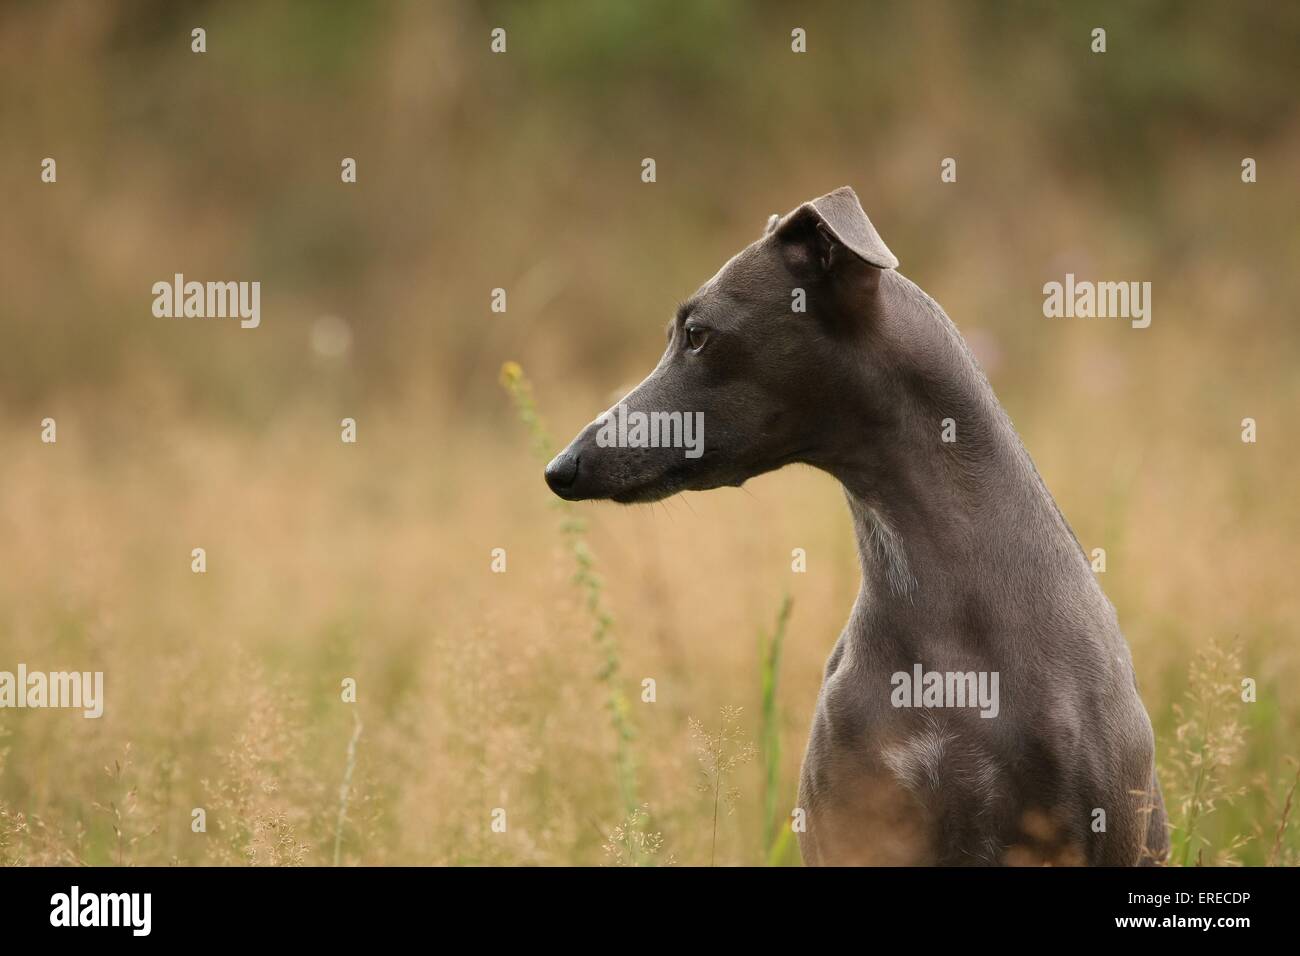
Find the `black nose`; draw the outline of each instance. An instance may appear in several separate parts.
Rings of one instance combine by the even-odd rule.
[[[558,494],[572,486],[577,475],[579,462],[579,456],[566,450],[555,457],[547,466],[545,470],[545,478],[549,487]]]

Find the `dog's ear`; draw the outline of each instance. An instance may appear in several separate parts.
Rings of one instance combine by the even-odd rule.
[[[776,224],[769,223],[769,230],[798,258],[829,272],[848,253],[878,269],[894,269],[899,262],[885,244],[869,220],[853,190],[846,186],[819,198],[803,204]]]

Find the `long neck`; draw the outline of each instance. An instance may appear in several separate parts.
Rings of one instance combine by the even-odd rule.
[[[847,435],[831,470],[844,486],[855,525],[863,574],[861,602],[897,610],[902,616],[999,616],[999,607],[1033,608],[1054,585],[1064,581],[1098,591],[1078,542],[1046,489],[995,396],[955,328],[934,301],[897,273],[888,273],[880,291],[885,300],[876,348],[888,348],[903,371],[889,377],[892,413],[883,419],[863,407],[860,432]]]

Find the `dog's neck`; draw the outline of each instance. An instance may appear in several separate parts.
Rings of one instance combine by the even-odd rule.
[[[890,350],[899,368],[886,384],[863,389],[869,395],[829,469],[844,485],[855,525],[863,574],[861,601],[911,614],[944,615],[975,602],[994,606],[1012,600],[1027,608],[1062,577],[1094,582],[1084,555],[965,343],[937,304],[902,276],[888,271],[882,278],[874,348]],[[882,417],[870,405],[881,400],[880,387],[890,388],[893,413]]]

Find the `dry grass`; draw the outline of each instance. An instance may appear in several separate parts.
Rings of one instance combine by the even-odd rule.
[[[763,710],[782,738],[775,790],[791,794],[823,661],[852,601],[857,579],[847,515],[830,480],[798,469],[757,480],[748,492],[720,492],[652,509],[582,508],[610,616],[604,640],[617,641],[625,726],[612,721],[608,646],[592,640],[591,590],[575,573],[573,541],[560,527],[522,431],[460,434],[455,455],[436,462],[395,435],[420,413],[371,420],[368,444],[337,450],[331,436],[248,445],[220,428],[159,428],[147,454],[94,462],[75,440],[45,448],[13,428],[5,435],[15,493],[0,504],[7,541],[27,558],[0,583],[0,610],[7,660],[104,669],[108,707],[99,722],[56,711],[0,711],[0,857],[6,863],[331,864],[446,864],[660,862],[730,864],[767,862],[768,770],[725,749],[713,764],[712,799],[700,800],[690,722],[729,709],[728,740],[768,739]],[[1279,566],[1255,565],[1248,576],[1217,553],[1282,553],[1285,524],[1242,518],[1230,539],[1218,520],[1172,529],[1169,507],[1204,515],[1247,509],[1228,476],[1208,482],[1166,466],[1142,480],[1126,479],[1120,510],[1124,545],[1112,549],[1106,583],[1121,612],[1160,740],[1162,777],[1175,831],[1175,862],[1295,862],[1296,832],[1282,825],[1290,804],[1285,763],[1300,717],[1282,688],[1296,681],[1296,658],[1278,638],[1294,620]],[[1083,458],[1070,472],[1032,429],[1026,437],[1087,542],[1098,535],[1085,505],[1115,498]],[[754,645],[784,590],[801,608],[787,626],[777,704],[764,703],[763,655]],[[1244,661],[1195,653],[1236,631]],[[1259,703],[1242,705],[1230,692],[1247,672],[1259,681]],[[209,549],[209,573],[191,575],[188,549],[199,541]],[[299,417],[274,426],[275,436],[308,435],[314,423]],[[630,760],[642,803],[628,811],[622,777]],[[500,461],[494,493],[483,495],[479,462]],[[792,546],[808,549],[810,573],[789,573]],[[490,549],[508,548],[508,572],[490,572]],[[340,701],[343,678],[357,679],[358,703]],[[207,833],[190,831],[194,807],[207,810]],[[493,808],[508,810],[508,831],[492,832]],[[640,701],[643,678],[656,678],[657,701]],[[367,728],[350,759],[355,713]],[[1144,582],[1132,566],[1166,569]],[[347,812],[339,814],[340,782],[347,780]],[[439,474],[437,494],[422,478]]]
[[[68,427],[56,446],[41,446],[27,425],[9,425],[0,529],[19,561],[0,583],[0,623],[6,661],[105,670],[108,708],[99,722],[56,711],[1,711],[0,852],[7,863],[329,864],[340,863],[602,863],[614,827],[662,834],[677,863],[764,863],[768,858],[769,767],[751,763],[729,767],[727,789],[741,792],[735,815],[715,814],[696,796],[689,720],[744,706],[734,727],[746,739],[770,740],[762,720],[775,720],[782,739],[775,792],[791,795],[823,662],[855,596],[857,573],[848,518],[832,481],[799,468],[761,478],[742,491],[708,493],[650,508],[591,506],[556,512],[520,426],[443,432],[449,456],[406,438],[431,427],[424,402],[363,413],[363,443],[341,447],[330,425],[298,411],[276,420],[259,441],[218,423],[196,424],[160,406],[129,454],[97,452]],[[1231,422],[1214,438],[1184,418],[1182,443],[1137,429],[1117,434],[1087,411],[1067,407],[1017,416],[1029,447],[1085,543],[1108,543],[1107,591],[1117,603],[1159,738],[1162,776],[1175,832],[1176,863],[1294,861],[1296,831],[1281,827],[1300,712],[1284,690],[1300,677],[1293,644],[1296,610],[1286,561],[1295,528],[1295,502],[1242,493],[1290,465],[1290,448],[1240,446]],[[763,653],[754,646],[785,591],[800,609],[787,625],[775,705],[764,701]],[[85,432],[114,428],[113,411],[86,403],[64,417]],[[1217,442],[1216,472],[1190,468],[1186,448]],[[1197,652],[1234,633],[1241,653],[1202,661]],[[1232,703],[1242,675],[1258,680],[1258,703]],[[209,553],[208,574],[190,574],[189,549],[201,543]],[[792,575],[787,557],[796,545],[809,553],[809,573]],[[355,712],[367,729],[346,769]],[[508,572],[490,572],[491,548],[507,548]],[[628,826],[629,812],[645,805],[653,827]],[[358,703],[340,701],[343,678],[357,679]],[[340,826],[339,784],[350,774],[348,810]],[[190,831],[194,807],[207,809],[207,833]],[[508,810],[508,832],[492,832],[490,812]],[[645,677],[657,680],[657,701],[640,700]],[[1279,407],[1262,399],[1257,414],[1267,420]],[[485,494],[483,462],[496,462]],[[1114,465],[1146,457],[1143,469]]]

